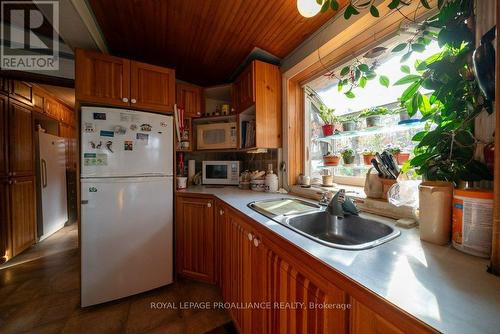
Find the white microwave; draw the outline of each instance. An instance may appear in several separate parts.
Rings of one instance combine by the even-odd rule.
[[[202,183],[209,185],[239,185],[240,161],[202,161]]]
[[[197,125],[197,150],[220,149],[229,149],[237,147],[237,131],[235,122],[231,122],[229,123],[224,123],[202,124]]]

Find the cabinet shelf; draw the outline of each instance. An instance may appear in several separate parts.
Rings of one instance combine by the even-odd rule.
[[[391,126],[372,127],[354,131],[349,131],[337,132],[330,136],[317,138],[321,141],[329,141],[337,139],[341,139],[366,136],[388,133],[391,133],[405,131],[412,129],[423,129],[426,123],[424,122],[418,121],[416,122],[402,123]]]

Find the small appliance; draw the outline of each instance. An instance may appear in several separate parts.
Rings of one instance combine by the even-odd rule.
[[[202,183],[208,185],[239,185],[240,161],[202,161]]]
[[[196,129],[197,139],[197,150],[218,149],[229,149],[237,147],[237,130],[235,122],[230,122],[228,123],[221,123],[201,124],[197,125]]]

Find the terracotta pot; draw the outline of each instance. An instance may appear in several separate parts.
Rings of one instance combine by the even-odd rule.
[[[326,124],[322,126],[323,135],[325,136],[325,137],[333,135],[334,129],[334,125],[332,124]]]
[[[325,156],[323,157],[324,165],[327,166],[338,166],[340,161],[340,157],[338,156]]]
[[[399,165],[403,165],[406,161],[408,161],[410,157],[410,153],[400,153],[402,152],[395,154],[395,157]]]
[[[374,159],[375,156],[373,155],[363,155],[363,160],[365,165],[371,165],[371,160]]]

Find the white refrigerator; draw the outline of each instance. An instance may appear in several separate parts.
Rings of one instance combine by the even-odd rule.
[[[37,184],[38,188],[37,192],[41,202],[37,205],[38,223],[38,233],[39,241],[43,240],[62,228],[68,220],[66,182],[66,143],[64,138],[56,136],[39,131],[37,138],[37,159],[38,163],[37,170],[38,175],[37,180]]]
[[[83,307],[110,301],[156,288],[173,282],[173,118],[169,116],[129,110],[97,107],[82,107],[81,124],[81,303]]]

